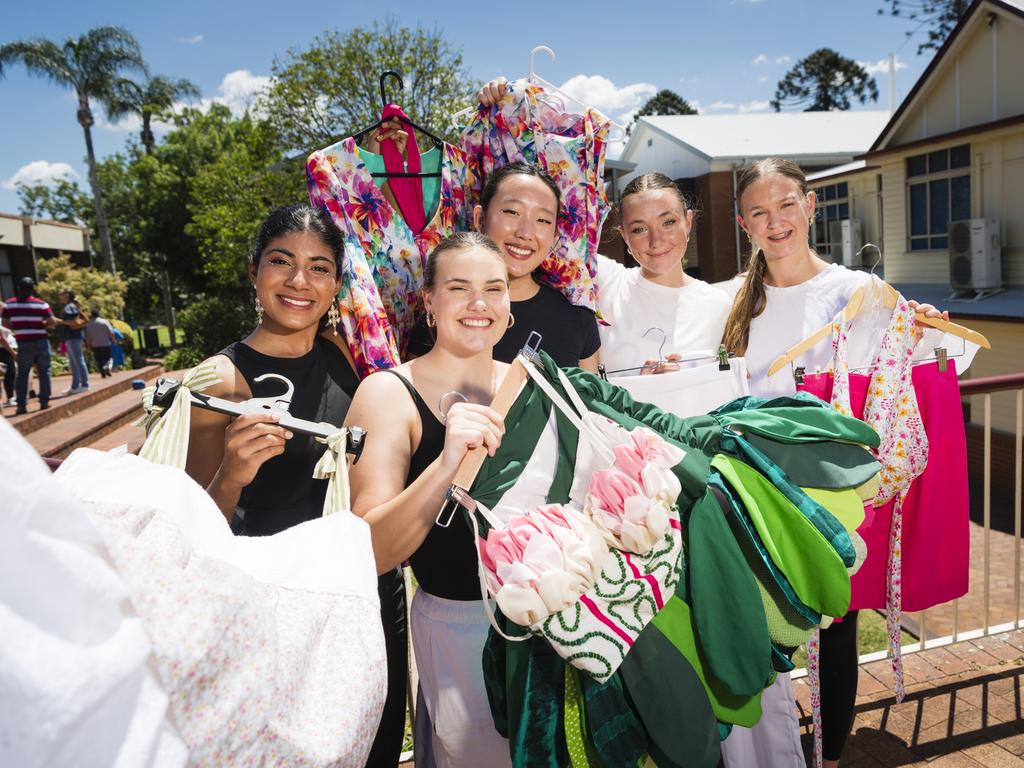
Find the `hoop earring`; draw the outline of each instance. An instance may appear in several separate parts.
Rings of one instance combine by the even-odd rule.
[[[431,310],[427,310],[426,315],[425,321],[428,328],[434,328],[436,325],[436,320],[434,315]]]
[[[338,336],[337,327],[341,319],[336,299],[332,301],[331,305],[327,313],[328,321],[332,329],[333,335]]]
[[[264,315],[264,309],[262,304],[258,296],[255,299],[255,309],[257,317],[258,324],[262,324],[263,319]]]
[[[508,328],[512,328],[515,324],[515,318],[514,316],[510,311],[509,316]]]

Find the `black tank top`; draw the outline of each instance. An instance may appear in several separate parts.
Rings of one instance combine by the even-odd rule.
[[[282,358],[265,355],[240,342],[235,342],[219,353],[229,358],[245,379],[254,397],[265,397],[283,393],[283,383],[273,379],[257,383],[255,379],[264,373],[275,373],[288,378],[295,387],[289,411],[293,416],[315,422],[342,425],[359,380],[339,349],[329,341],[318,337],[311,351],[299,358]],[[234,532],[252,535],[271,535],[321,515],[328,481],[312,479],[312,472],[325,448],[312,437],[295,433],[287,442],[284,453],[268,460],[261,466],[252,482],[242,490],[235,512]]]
[[[459,511],[446,529],[433,524],[424,541],[409,560],[419,586],[429,594],[446,599],[464,601],[481,599],[477,565],[477,556],[473,532],[464,513]],[[409,392],[416,406],[422,425],[420,442],[411,457],[405,486],[410,485],[442,452],[445,435],[445,427],[435,416],[413,385],[403,376],[392,370],[387,370],[400,379]]]

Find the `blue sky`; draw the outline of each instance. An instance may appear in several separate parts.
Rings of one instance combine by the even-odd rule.
[[[543,43],[555,49],[557,60],[538,57],[538,73],[623,122],[657,89],[671,88],[706,112],[734,112],[767,109],[777,82],[796,61],[819,47],[830,47],[851,58],[878,68],[879,103],[858,108],[887,109],[888,87],[884,61],[889,53],[898,53],[897,99],[907,93],[930,60],[915,53],[924,31],[907,40],[910,23],[876,14],[883,0],[684,0],[648,3],[643,0],[493,3],[480,2],[304,3],[257,0],[177,0],[172,3],[55,0],[41,5],[17,0],[6,7],[0,42],[43,36],[59,42],[100,24],[124,25],[137,37],[152,73],[191,79],[202,89],[204,99],[218,99],[243,110],[270,74],[272,61],[292,47],[306,48],[316,35],[328,29],[346,30],[393,14],[403,25],[436,27],[462,48],[471,73],[482,80],[501,75],[513,78],[527,74],[530,48]],[[18,200],[12,184],[17,178],[30,181],[67,173],[87,187],[84,142],[71,93],[27,74],[21,65],[10,67],[0,85],[0,211],[17,212]],[[92,136],[99,156],[121,150],[134,129],[130,123],[112,125],[100,115]]]

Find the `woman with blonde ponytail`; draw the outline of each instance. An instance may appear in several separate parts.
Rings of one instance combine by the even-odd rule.
[[[746,356],[751,394],[768,398],[795,393],[795,381],[788,367],[769,377],[766,371],[775,358],[830,321],[845,307],[855,290],[870,280],[868,274],[823,261],[808,243],[816,206],[815,194],[808,187],[804,173],[795,162],[779,158],[768,158],[743,167],[737,178],[736,198],[739,223],[753,246],[746,272],[721,286],[735,297],[726,324],[723,343],[734,353]],[[820,660],[823,754],[825,766],[836,766],[853,723],[858,674],[857,611],[853,611],[821,633]],[[788,674],[779,674],[776,682],[762,697],[763,717],[753,729],[737,727],[723,745],[723,755],[728,768],[804,766],[795,704]],[[831,345],[823,343],[804,353],[794,364],[813,370],[826,367],[832,356]],[[940,315],[931,305],[919,305],[919,311]]]

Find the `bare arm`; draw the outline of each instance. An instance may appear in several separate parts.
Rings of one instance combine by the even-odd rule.
[[[504,428],[500,417],[488,407],[463,403],[453,405],[447,416],[445,444],[442,453],[407,488],[405,482],[414,448],[414,437],[419,432],[416,408],[402,384],[391,375],[379,374],[368,377],[360,386],[346,417],[346,425],[358,425],[368,430],[363,453],[350,472],[354,513],[365,519],[370,525],[378,572],[383,573],[405,560],[419,548],[431,528],[461,459],[470,447],[484,444],[492,456],[500,441]]]
[[[579,361],[579,367],[596,375],[598,372],[599,352],[596,352],[587,358]]]

